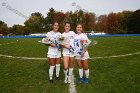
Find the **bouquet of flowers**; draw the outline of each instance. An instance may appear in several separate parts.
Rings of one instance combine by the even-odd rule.
[[[74,49],[71,45],[70,48],[71,49],[69,49],[72,54],[74,54]]]
[[[80,42],[82,46],[82,47],[78,53],[79,54],[80,54],[81,56],[82,52],[86,51],[91,42],[91,40],[87,39],[89,40],[81,40]]]
[[[82,45],[82,50],[84,50],[90,45],[91,41],[92,40],[87,39],[89,40],[82,40],[80,41]]]
[[[62,45],[64,41],[64,38],[61,34],[58,38],[58,44]]]
[[[58,39],[58,43],[61,45],[69,45],[70,41],[70,37],[64,37],[61,35]],[[72,53],[74,53],[74,49],[71,45],[69,51]]]
[[[47,38],[43,38],[42,41],[38,41],[44,44],[56,44],[56,46],[58,49],[59,51],[61,47],[60,46],[58,42],[52,38],[50,37],[45,37]]]
[[[52,44],[53,43],[53,39],[50,37],[45,37],[47,38],[43,38],[41,42],[45,44]]]

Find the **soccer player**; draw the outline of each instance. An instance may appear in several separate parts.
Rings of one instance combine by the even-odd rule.
[[[63,49],[62,55],[63,53],[64,66],[64,70],[65,78],[64,82],[67,83],[71,83],[71,77],[73,73],[74,59],[74,55],[75,57],[74,52],[74,40],[75,32],[71,31],[70,30],[71,27],[69,26],[71,26],[70,23],[66,22],[64,27],[65,31],[65,32],[62,33],[62,35],[64,38],[64,44],[62,45]]]
[[[87,35],[83,33],[83,28],[82,24],[77,24],[76,31],[77,34],[75,35],[74,42],[75,49],[76,55],[76,60],[79,70],[79,76],[78,83],[82,83],[83,81],[83,72],[85,72],[85,74],[84,83],[87,84],[89,79],[88,80],[89,76],[89,72],[88,63],[89,54],[87,50],[88,49],[83,50],[82,42],[83,43],[88,41],[88,39]]]
[[[47,57],[49,58],[50,67],[49,70],[50,83],[53,83],[53,76],[55,66],[56,68],[56,80],[59,80],[60,64],[61,50],[60,52],[57,46],[58,43],[57,42],[58,39],[61,34],[62,33],[58,32],[59,26],[58,22],[54,22],[53,25],[53,30],[49,32],[46,34],[46,38],[48,38],[49,37],[53,43],[49,44],[46,44],[48,47],[49,45]]]

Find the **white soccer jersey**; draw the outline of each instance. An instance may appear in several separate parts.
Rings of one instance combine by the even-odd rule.
[[[69,45],[73,47],[74,49],[74,36],[76,35],[75,32],[71,31],[67,32],[64,32],[62,35],[64,38],[65,45]],[[64,48],[63,49],[63,53],[61,54],[70,54],[70,51],[68,49]],[[66,41],[66,42],[65,43],[65,41]]]
[[[82,46],[81,41],[84,40],[88,40],[88,38],[86,34],[82,33],[80,34],[76,34],[74,39],[74,43],[76,56],[80,57],[81,55],[82,50]],[[84,55],[87,56],[89,56],[88,51],[86,51]]]
[[[53,43],[57,43],[58,39],[61,34],[62,33],[58,32],[51,31],[47,33],[46,36],[46,37],[50,37],[53,42]],[[49,46],[48,51],[48,55],[56,55],[56,56],[61,54],[61,53],[58,49],[57,47],[53,47]]]

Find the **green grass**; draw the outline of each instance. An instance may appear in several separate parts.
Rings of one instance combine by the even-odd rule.
[[[78,75],[78,71],[76,63],[75,66],[74,73],[75,77],[75,81],[76,89],[77,93],[140,93],[140,54],[136,54],[138,55],[134,55],[123,57],[114,58],[100,59],[89,60],[90,75],[90,79],[89,84],[77,84]],[[61,75],[60,73],[61,80],[56,82],[52,85],[49,82],[49,78],[48,74],[49,64],[47,60],[35,60],[17,59],[2,57],[0,57],[0,93],[69,93],[69,85],[63,83],[64,78],[63,69],[61,69]],[[132,53],[140,52],[140,37],[100,37],[96,38],[92,38],[98,41],[98,44],[94,46],[90,46],[89,48],[89,52],[91,57],[101,57],[105,56],[122,55]],[[46,58],[47,54],[47,47],[43,44],[36,42],[41,39],[18,39],[18,43],[16,39],[0,39],[0,44],[4,44],[10,42],[15,42],[8,45],[0,45],[0,54],[7,55],[22,57]],[[63,68],[63,64],[61,61],[61,68]]]

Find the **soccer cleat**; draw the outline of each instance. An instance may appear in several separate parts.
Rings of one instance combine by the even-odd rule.
[[[83,78],[79,78],[78,81],[79,85],[81,82],[82,84]]]
[[[68,83],[71,83],[71,79],[69,75],[68,78]]]
[[[88,84],[88,80],[90,79],[86,78],[84,80],[85,85],[86,84]]]
[[[56,80],[60,80],[60,78],[58,77],[56,77]]]
[[[53,80],[50,80],[50,83],[53,83]]]

